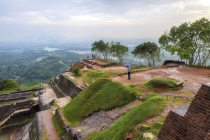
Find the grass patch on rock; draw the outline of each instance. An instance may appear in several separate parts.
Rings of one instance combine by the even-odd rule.
[[[178,86],[177,87],[176,83],[180,82],[176,80],[172,80],[158,79],[153,79],[149,81],[142,84],[142,86],[153,91],[154,92],[159,92],[164,91],[168,90],[167,91],[175,90],[179,90],[182,88]]]
[[[164,122],[166,118],[166,116],[161,119],[154,122],[147,126],[148,125],[145,125],[141,124],[138,130],[133,133],[133,140],[148,140],[148,138],[143,138],[143,134],[147,132],[149,132],[153,134],[155,139],[156,135],[157,136],[160,130],[161,129]]]
[[[112,80],[108,79],[99,79],[88,87],[87,89],[83,91],[76,97],[64,107],[63,106],[62,112],[67,120],[70,122],[70,126],[74,127],[75,126],[79,125],[80,121],[97,111],[102,110],[109,110],[116,107],[121,107],[137,99],[136,98],[136,97],[132,91],[126,86],[125,86],[121,83],[113,82]]]
[[[113,76],[118,74],[120,74],[115,72],[111,72],[100,70],[93,70],[89,72],[84,76],[83,81],[85,84],[92,82],[90,81],[95,81],[99,79]]]
[[[52,120],[55,127],[57,133],[59,137],[63,136],[63,135],[67,136],[67,139],[70,140],[70,137],[68,135],[65,131],[61,124],[59,122],[56,116],[54,115],[53,114]]]
[[[37,88],[41,88],[41,87],[40,83],[39,85],[36,85],[24,87],[20,87],[21,90],[27,90]]]
[[[123,116],[119,119],[106,130],[102,132],[98,132],[92,133],[92,135],[91,136],[86,139],[88,140],[121,140],[126,139],[126,135],[129,131],[133,130],[136,124],[143,122],[148,119],[158,115],[163,111],[166,106],[166,103],[165,98],[156,96],[156,97],[149,98],[149,99],[134,107],[130,110]]]

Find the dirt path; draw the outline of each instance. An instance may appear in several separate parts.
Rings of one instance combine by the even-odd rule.
[[[49,140],[58,140],[60,139],[57,133],[53,123],[52,118],[51,109],[48,110],[39,112],[41,113],[39,114],[43,117],[43,121],[46,132],[46,135]]]

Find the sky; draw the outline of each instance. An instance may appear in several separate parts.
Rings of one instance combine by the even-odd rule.
[[[74,39],[78,38],[85,39],[104,39],[108,38],[113,39],[131,39],[154,38],[159,38],[162,34],[173,26],[178,26],[182,23],[187,22],[193,22],[202,18],[203,16],[210,20],[210,0],[136,0],[0,0],[0,41],[6,41],[29,40],[40,35],[51,36],[55,38],[67,38]]]

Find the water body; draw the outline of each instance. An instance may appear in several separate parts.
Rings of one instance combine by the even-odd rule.
[[[11,133],[7,133],[3,134],[0,134],[0,140],[10,140],[10,137]]]
[[[50,52],[53,51],[58,50],[60,49],[54,48],[46,47],[42,50],[45,50]]]
[[[92,51],[88,51],[76,50],[69,50],[67,51],[72,52],[80,54],[90,54],[91,52]]]

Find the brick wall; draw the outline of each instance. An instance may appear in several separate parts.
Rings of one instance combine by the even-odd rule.
[[[183,140],[209,140],[210,138],[210,88],[210,84],[206,83],[208,84],[203,84],[202,86],[196,95],[195,98],[190,105],[188,109],[184,115],[181,115],[177,112],[175,112],[171,111],[167,117],[165,122],[158,135],[158,139],[161,140],[178,140],[176,139]]]

